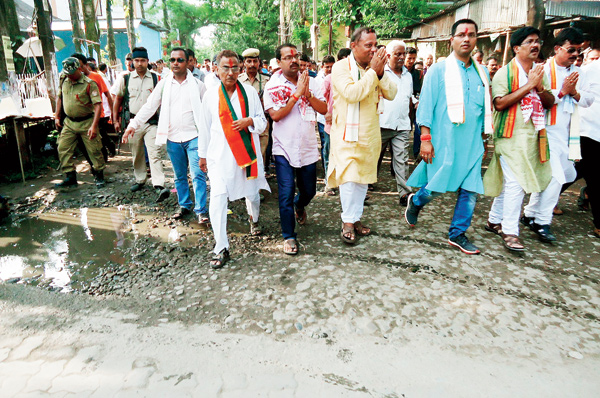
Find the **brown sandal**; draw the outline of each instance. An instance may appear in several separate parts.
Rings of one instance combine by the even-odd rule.
[[[502,236],[504,242],[504,246],[508,249],[512,251],[521,252],[525,250],[524,246],[520,240],[517,235],[511,235],[504,234],[500,235]]]
[[[354,227],[354,225],[350,223],[343,223],[341,234],[341,237],[342,241],[350,245],[354,245],[356,242],[356,235]]]
[[[371,231],[371,228],[361,225],[363,224],[359,221],[358,221],[354,223],[354,229],[357,235],[362,236],[366,236],[370,235]]]
[[[296,217],[296,221],[297,221],[299,225],[305,225],[306,223],[307,217],[307,213],[305,209],[304,209],[300,212],[297,208],[295,212]]]

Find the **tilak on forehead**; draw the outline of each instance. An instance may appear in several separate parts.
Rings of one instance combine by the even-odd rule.
[[[291,48],[291,56],[295,56],[297,53],[294,48]]]
[[[229,58],[229,66],[232,67],[233,67],[233,59],[231,58]]]

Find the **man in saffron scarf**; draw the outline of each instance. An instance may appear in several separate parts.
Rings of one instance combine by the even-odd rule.
[[[371,233],[370,228],[362,225],[361,221],[368,184],[374,184],[377,179],[377,163],[381,147],[381,137],[378,105],[384,98],[390,100],[394,99],[397,89],[396,85],[384,71],[387,58],[385,46],[377,51],[377,36],[373,29],[364,27],[356,29],[351,38],[352,53],[347,58],[335,63],[332,69],[333,107],[332,126],[330,132],[330,156],[327,175],[327,183],[330,188],[340,187],[340,199],[342,207],[342,224],[341,239],[348,244],[355,244],[357,235],[363,236]]]
[[[532,27],[525,27],[516,31],[511,37],[510,44],[515,57],[512,61],[497,72],[492,83],[492,95],[494,103],[494,136],[495,152],[489,167],[484,177],[485,194],[495,197],[485,229],[501,236],[506,248],[512,251],[523,251],[525,247],[519,238],[519,218],[524,194],[544,191],[550,182],[552,174],[549,158],[549,149],[545,126],[545,110],[554,105],[554,97],[550,90],[550,85],[544,75],[543,65],[534,63],[538,56],[541,48],[540,31]]]
[[[589,107],[594,100],[592,95],[588,92],[587,84],[579,84],[581,69],[573,64],[577,59],[584,37],[579,29],[573,28],[565,28],[556,36],[554,50],[556,55],[547,61],[544,67],[545,74],[550,83],[550,87],[556,103],[547,112],[547,121],[546,126],[550,151],[550,163],[552,171],[552,178],[547,188],[542,193],[533,193],[528,204],[524,209],[524,215],[521,219],[522,223],[538,234],[539,238],[542,242],[551,242],[557,240],[550,228],[554,209],[558,201],[563,185],[574,181],[577,175],[573,160],[581,160],[579,121],[579,109]]]
[[[252,86],[238,82],[240,66],[237,54],[230,50],[223,50],[217,56],[216,61],[218,66],[217,73],[221,81],[221,85],[210,87],[206,92],[202,106],[202,123],[200,128],[198,149],[200,169],[207,173],[211,183],[209,214],[215,240],[214,255],[210,262],[211,268],[221,268],[229,259],[229,246],[226,229],[228,200],[246,199],[247,210],[249,215],[250,233],[258,236],[261,232],[258,225],[260,200],[259,189],[270,190],[264,175],[259,137],[259,133],[265,130],[266,121],[258,94]]]
[[[483,139],[485,135],[492,133],[491,118],[491,100],[489,92],[489,79],[487,70],[470,56],[477,42],[477,25],[473,20],[463,19],[453,23],[450,40],[453,51],[446,59],[433,65],[425,77],[417,113],[417,122],[421,129],[421,140],[420,154],[423,160],[417,167],[407,182],[409,186],[419,188],[416,194],[409,196],[404,218],[410,226],[416,226],[419,213],[432,199],[446,192],[457,192],[457,200],[448,235],[448,243],[467,254],[480,254],[479,249],[469,240],[465,234],[471,223],[478,194],[483,194],[483,184],[481,176],[481,165],[485,149]]]

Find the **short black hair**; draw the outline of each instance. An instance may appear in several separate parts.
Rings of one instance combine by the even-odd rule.
[[[515,46],[520,46],[527,37],[534,34],[540,37],[540,31],[536,28],[532,26],[526,26],[519,29],[513,33],[510,39],[510,45],[514,55],[515,54],[514,49]]]
[[[352,50],[348,48],[343,48],[339,50],[337,54],[337,59],[338,61],[349,56],[351,54]]]
[[[157,66],[158,64],[162,64],[165,62],[161,59],[158,59],[156,62]]]
[[[98,68],[101,72],[105,72],[103,71],[107,70],[107,65],[105,63],[100,63],[98,66]]]
[[[87,57],[80,53],[74,53],[70,55],[72,56],[71,57],[77,58],[79,60],[85,65],[87,65]]]
[[[298,48],[294,45],[290,43],[284,43],[276,48],[275,52],[275,56],[277,60],[281,60],[281,50],[284,48],[293,48],[295,49]]]
[[[474,55],[481,54],[483,56],[484,54],[482,50],[480,49],[478,49],[474,54]]]
[[[209,61],[210,62],[212,61],[208,58],[206,58],[205,57],[204,62]]]
[[[473,24],[475,27],[476,34],[478,31],[478,25],[473,20],[469,19],[460,19],[453,24],[451,30],[451,36],[454,36],[456,32],[457,27],[461,24]]]
[[[409,54],[417,54],[418,51],[417,50],[415,47],[408,47],[406,48],[406,52],[407,56]]]
[[[186,61],[189,59],[189,56],[186,50],[182,47],[175,47],[171,49],[171,52],[180,51],[184,53]]]
[[[351,36],[351,42],[355,43],[359,41],[361,38],[363,34],[376,34],[376,32],[373,28],[369,27],[360,27],[356,29],[355,29]]]
[[[299,60],[303,61],[304,62],[308,62],[310,63],[311,61],[309,57],[306,53],[301,53],[300,56]]]
[[[96,63],[96,59],[93,57],[87,57],[87,61],[90,62]]]
[[[490,60],[496,60],[494,61],[499,62],[499,60],[497,56],[495,55],[490,55],[486,60],[486,64],[489,63]]]
[[[240,59],[239,55],[235,52],[231,50],[223,50],[219,52],[216,57],[216,61],[217,65],[221,62],[220,61],[223,57],[228,58],[234,58],[238,59],[239,62],[240,60]]]
[[[567,41],[571,44],[576,45],[582,44],[584,40],[584,36],[581,30],[577,28],[571,27],[567,27],[569,28],[562,29],[558,34],[555,39],[554,46],[563,46]]]
[[[185,51],[187,55],[188,59],[191,58],[195,58],[195,54],[194,50],[190,49],[185,49]]]
[[[327,63],[335,63],[335,58],[331,55],[327,55],[322,59],[322,63],[323,65]]]

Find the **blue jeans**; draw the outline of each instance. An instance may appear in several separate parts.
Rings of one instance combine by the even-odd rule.
[[[469,191],[459,188],[458,192],[458,196],[454,212],[449,231],[449,238],[455,238],[461,234],[465,233],[471,224],[472,219],[476,202],[477,202],[477,193]],[[423,207],[433,199],[441,195],[441,193],[429,191],[424,186],[413,196],[412,200],[415,205],[419,207]]]
[[[317,123],[318,127],[319,134],[321,142],[321,154],[323,169],[325,174],[325,178],[327,178],[327,171],[329,159],[330,145],[330,138],[329,134],[325,132],[324,125],[321,123]]]
[[[296,238],[295,227],[295,220],[294,207],[301,212],[308,205],[316,193],[316,162],[312,164],[298,168],[292,167],[284,156],[278,155],[274,155],[277,178],[280,218],[283,238],[286,239]],[[298,194],[295,195],[295,184],[298,188]]]
[[[420,140],[421,134],[419,125],[418,125],[415,120],[414,125],[414,135],[413,150],[413,154],[415,159],[417,158],[420,152],[421,141]]]
[[[187,209],[191,209],[193,204],[191,200],[188,179],[188,165],[191,172],[194,191],[195,204],[193,209],[196,214],[207,214],[208,210],[206,204],[207,197],[206,174],[200,170],[199,164],[198,147],[198,137],[189,141],[180,143],[167,140],[167,152],[172,163],[175,176],[175,186],[177,193],[179,206]]]

